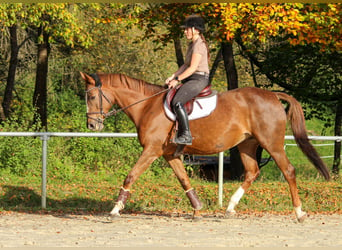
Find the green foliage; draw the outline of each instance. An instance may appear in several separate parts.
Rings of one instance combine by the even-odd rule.
[[[0,169],[9,169],[11,172],[20,176],[24,176],[28,173],[33,173],[37,174],[41,167],[40,159],[39,157],[41,153],[41,146],[38,140],[31,138],[9,137],[1,138],[0,149]]]
[[[50,39],[49,43],[62,42],[68,46],[72,46],[79,45],[87,47],[91,44],[91,36],[89,36],[85,33],[84,22],[80,22],[82,19],[77,18],[77,5],[61,3],[38,3],[26,4],[19,3],[15,4],[0,4],[0,17],[2,21],[0,24],[8,27],[14,25],[21,26],[23,29],[35,27],[42,27],[47,34],[48,32]],[[38,42],[42,42],[44,37],[38,37]]]
[[[89,27],[89,31],[94,38],[94,47],[80,55],[78,50],[71,50],[53,43],[49,67],[48,92],[48,130],[52,132],[90,132],[86,127],[86,109],[84,97],[84,82],[80,80],[79,71],[94,72],[98,71],[127,73],[131,76],[148,80],[155,83],[161,83],[171,71],[175,71],[174,64],[170,67],[172,57],[166,64],[163,55],[172,51],[172,47],[162,51],[150,53],[153,49],[150,43],[140,42],[131,43],[139,31],[133,27],[134,32],[125,29],[135,21],[128,17],[130,7],[118,4],[109,4],[113,9],[107,9],[101,16],[95,15],[96,9],[83,4],[77,5],[85,13],[89,14],[90,19],[94,17],[93,23],[96,27]],[[48,171],[51,175],[64,180],[69,180],[85,171],[99,171],[104,170],[114,173],[123,178],[133,166],[141,153],[141,147],[136,138],[126,139],[104,138],[51,138],[48,142]],[[8,138],[0,141],[0,146],[3,153],[0,163],[2,170],[11,169],[11,172],[23,175],[37,174],[41,169],[41,147],[39,138]],[[16,87],[16,97],[12,106],[12,119],[3,122],[0,126],[1,131],[35,131],[31,124],[34,112],[31,104],[34,82],[33,68],[32,67],[21,68]],[[135,132],[135,127],[123,112],[106,120],[104,132]],[[157,174],[161,171],[159,167],[165,164],[163,160],[158,160],[152,165],[153,173]],[[14,151],[10,149],[11,141],[21,145]],[[33,143],[37,146],[34,151],[28,145]],[[43,5],[45,11],[54,6]],[[39,5],[32,5],[31,11]],[[27,155],[29,150],[35,156]],[[118,22],[118,17],[126,22]],[[107,46],[113,43],[117,46]],[[0,90],[3,94],[4,86]],[[101,34],[107,34],[106,38]],[[31,65],[30,61],[25,65]],[[125,7],[125,11],[120,9]],[[88,26],[92,22],[87,22]],[[136,72],[132,76],[131,72]],[[25,156],[25,160],[20,159]]]
[[[288,44],[272,45],[268,50],[264,51],[264,58],[262,63],[261,72],[272,76],[274,82],[287,89],[288,93],[292,95],[296,98],[304,105],[305,113],[307,119],[318,118],[325,121],[326,127],[333,126],[336,106],[338,102],[342,97],[341,92],[342,81],[341,68],[342,62],[340,52],[321,52],[317,46],[310,45],[293,47]]]

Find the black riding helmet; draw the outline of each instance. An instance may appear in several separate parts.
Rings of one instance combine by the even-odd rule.
[[[205,22],[203,18],[198,15],[191,15],[185,19],[184,25],[181,26],[181,28],[191,28],[193,27],[200,31],[201,33],[205,32]]]

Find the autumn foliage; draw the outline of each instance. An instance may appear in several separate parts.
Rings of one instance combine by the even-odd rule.
[[[263,4],[241,3],[216,3],[210,4],[213,9],[213,13],[208,13],[209,16],[222,19],[223,26],[219,27],[222,34],[227,40],[231,41],[239,34],[243,41],[248,43],[256,40],[260,42],[265,43],[269,37],[274,37],[279,36],[283,38],[293,45],[303,45],[313,43],[317,43],[324,49],[341,50],[342,46],[342,32],[341,23],[342,5],[338,3],[336,4],[314,4],[292,3],[267,3]]]

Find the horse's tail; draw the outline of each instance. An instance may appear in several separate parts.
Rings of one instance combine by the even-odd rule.
[[[289,106],[287,113],[287,117],[290,122],[294,137],[297,144],[303,152],[316,168],[324,177],[328,181],[330,178],[329,171],[326,166],[323,162],[315,149],[309,141],[309,140],[305,126],[305,120],[303,111],[301,106],[299,102],[294,98],[284,93],[276,92],[277,97],[281,100],[288,102]]]

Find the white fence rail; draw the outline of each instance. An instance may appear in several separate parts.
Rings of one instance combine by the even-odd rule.
[[[41,196],[41,204],[42,208],[46,208],[46,185],[47,179],[46,175],[47,171],[47,153],[48,145],[47,141],[52,137],[110,137],[115,138],[119,137],[123,138],[132,137],[137,137],[137,133],[89,133],[67,132],[0,132],[0,136],[18,137],[39,137],[42,141],[42,173]],[[219,153],[218,180],[218,195],[219,205],[222,206],[223,188],[223,152]],[[342,142],[342,136],[309,136],[310,140],[335,141]],[[295,138],[292,136],[285,136],[285,140],[292,140]]]

